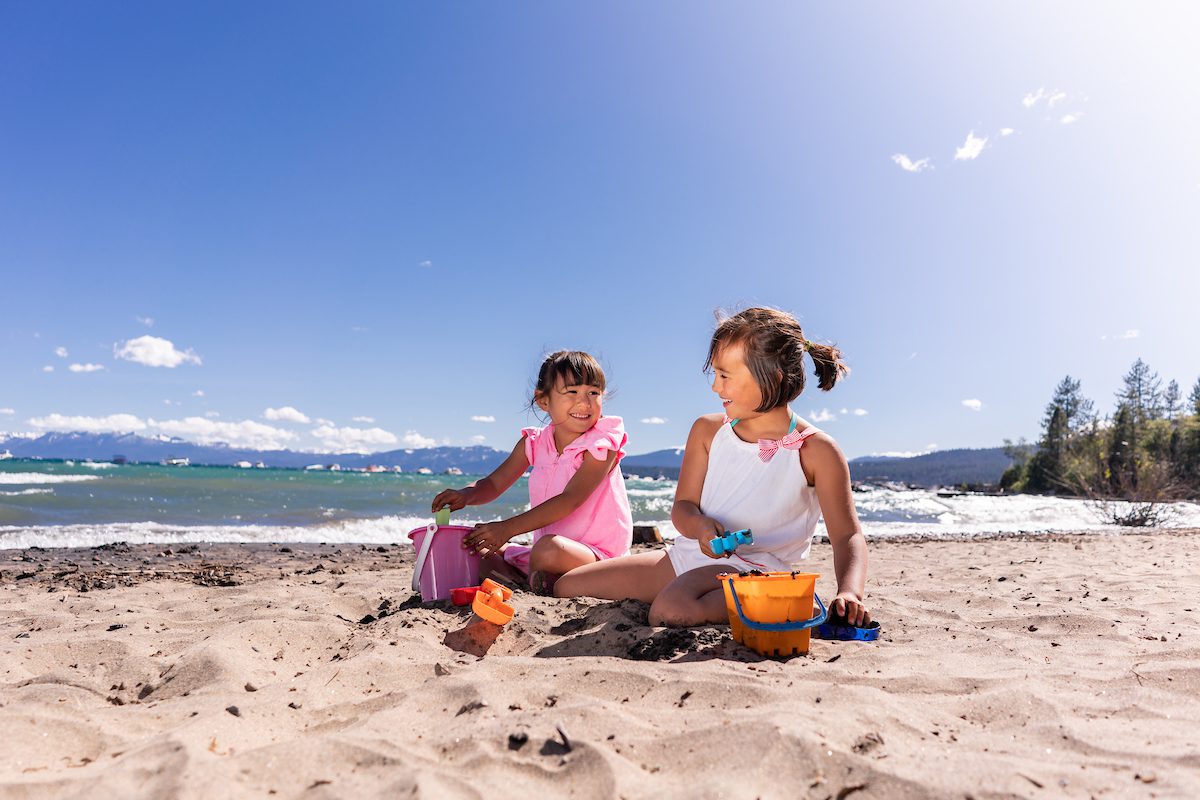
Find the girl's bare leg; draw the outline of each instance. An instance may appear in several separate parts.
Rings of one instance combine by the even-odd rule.
[[[587,596],[611,600],[634,599],[649,603],[675,578],[674,570],[666,553],[661,551],[655,551],[600,561],[577,568],[558,580],[553,589],[557,597]]]
[[[504,560],[501,547],[501,551],[484,556],[481,563],[480,574],[484,577],[489,577],[505,583],[510,583],[518,585],[524,585],[528,577],[523,571]]]
[[[558,535],[550,535],[540,538],[530,551],[530,570],[551,573],[560,575],[580,567],[597,562],[597,558],[593,550],[578,542]]]
[[[655,598],[649,611],[649,621],[652,626],[692,626],[728,622],[728,614],[722,590],[716,578],[719,573],[728,572],[730,567],[715,566],[692,569],[671,581]]]

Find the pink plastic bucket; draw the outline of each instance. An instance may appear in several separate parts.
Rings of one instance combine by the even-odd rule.
[[[462,539],[473,527],[452,525],[440,526],[433,523],[428,526],[413,530],[408,535],[417,554],[414,566],[413,591],[419,590],[423,601],[449,599],[452,589],[480,584],[480,557],[462,548]],[[427,545],[426,538],[432,539]]]

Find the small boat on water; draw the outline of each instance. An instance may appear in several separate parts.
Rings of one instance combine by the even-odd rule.
[[[388,471],[386,467],[379,465],[372,464],[365,467],[365,472],[374,474],[375,473],[382,473]]]
[[[253,465],[248,461],[243,460],[235,463],[235,467],[242,469],[250,469]]]
[[[2,452],[0,452],[0,460],[8,460],[13,458],[12,453],[6,449]]]
[[[190,466],[190,459],[187,457],[169,457],[160,461],[160,466],[181,466],[183,467]]]
[[[113,456],[111,460],[112,463],[119,466],[128,464],[128,460],[126,456],[117,454]]]
[[[417,474],[426,475],[430,475],[434,473],[430,468],[422,467],[417,470]]]
[[[325,465],[321,464],[312,464],[304,467],[304,471],[322,471],[326,469]]]
[[[460,476],[464,474],[461,469],[452,466],[452,467],[447,468],[444,472],[445,475],[456,476]]]

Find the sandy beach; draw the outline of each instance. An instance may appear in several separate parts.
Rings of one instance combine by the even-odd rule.
[[[649,628],[644,605],[514,596],[518,617],[502,630],[448,604],[422,604],[410,596],[411,551],[407,546],[285,545],[113,546],[93,549],[0,551],[0,797],[579,797],[810,797],[815,798],[1200,797],[1200,530],[1155,533],[1022,536],[964,541],[872,542],[869,604],[884,628],[878,643],[814,642],[808,657],[766,660],[730,641],[728,627],[673,630]],[[817,543],[812,560],[822,595],[832,594],[830,548]]]

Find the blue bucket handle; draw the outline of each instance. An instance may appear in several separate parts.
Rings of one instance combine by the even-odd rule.
[[[801,630],[815,627],[824,623],[828,615],[826,608],[814,589],[814,598],[820,610],[817,614],[807,620],[776,623],[757,622],[746,617],[741,607],[740,601],[732,577],[727,582],[734,601],[735,608],[742,623],[747,627],[753,630],[775,632],[783,632]]]

